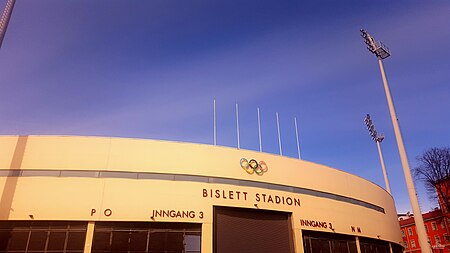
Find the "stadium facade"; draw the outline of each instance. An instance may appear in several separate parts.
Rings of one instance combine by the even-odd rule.
[[[1,136],[0,141],[0,252],[181,252],[228,253],[232,252],[385,253],[400,253],[402,240],[393,198],[383,188],[358,176],[311,162],[265,153],[211,145],[136,139],[93,137],[48,136]]]

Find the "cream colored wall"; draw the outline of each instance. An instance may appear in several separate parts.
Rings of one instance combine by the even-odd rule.
[[[280,156],[252,151],[198,144],[135,139],[84,137],[31,136],[27,137],[7,136],[0,138],[0,170],[16,169],[29,170],[94,170],[148,172],[198,175],[246,180],[279,184],[328,192],[361,200],[383,207],[385,214],[365,207],[329,199],[288,192],[250,187],[194,182],[114,178],[25,177],[0,177],[1,200],[0,205],[0,219],[28,220],[32,214],[35,220],[94,220],[152,221],[152,210],[186,210],[195,212],[196,218],[155,218],[154,221],[182,221],[203,223],[203,233],[204,253],[212,250],[211,233],[204,233],[212,230],[212,211],[214,205],[254,208],[256,203],[259,209],[277,210],[291,212],[298,247],[301,229],[307,229],[340,233],[377,238],[397,243],[402,242],[393,199],[385,190],[374,184],[357,176],[314,163]],[[240,166],[239,162],[241,158],[264,160],[270,169],[262,176],[247,174]],[[254,196],[262,193],[301,199],[301,207],[257,202]],[[203,189],[248,192],[248,199],[244,200],[203,197]],[[329,228],[301,228],[300,219],[332,223],[334,231]],[[102,212],[109,208],[113,213],[108,217]],[[352,226],[362,230],[352,232]],[[198,216],[201,212],[205,215],[202,219]],[[90,215],[93,208],[97,212]]]

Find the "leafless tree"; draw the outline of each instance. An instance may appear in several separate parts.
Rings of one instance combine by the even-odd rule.
[[[449,146],[444,148],[431,148],[427,150],[422,154],[416,157],[417,165],[414,169],[415,178],[423,182],[431,199],[437,199],[443,210],[443,213],[449,215],[450,211],[450,150]]]

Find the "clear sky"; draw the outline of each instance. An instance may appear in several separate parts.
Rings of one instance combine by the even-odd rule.
[[[450,146],[450,1],[231,1],[111,0],[18,0],[0,53],[0,135],[30,134],[111,136],[156,139],[213,144],[213,98],[217,99],[218,145],[236,147],[235,102],[240,106],[241,148],[258,150],[257,107],[261,108],[263,147],[264,152],[278,153],[275,111],[279,111],[284,155],[293,157],[297,155],[293,117],[298,119],[302,158],[352,173],[384,186],[376,145],[370,138],[363,121],[366,112],[371,115],[378,131],[387,137],[382,145],[393,194],[399,213],[411,210],[376,57],[368,52],[359,33],[361,27],[391,48],[392,56],[384,61],[411,166],[415,167],[415,157],[428,148]],[[422,185],[418,183],[419,199],[423,211],[429,211],[437,203],[430,203]],[[0,0],[1,9],[7,0]]]

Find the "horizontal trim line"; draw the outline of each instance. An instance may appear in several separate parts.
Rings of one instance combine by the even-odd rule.
[[[143,172],[113,171],[102,171],[60,170],[0,170],[0,177],[75,177],[98,178],[111,178],[134,179],[169,180],[167,181],[184,181],[193,182],[214,183],[252,187],[290,192],[330,199],[338,201],[352,204],[368,208],[385,214],[384,208],[364,201],[340,195],[316,190],[277,184],[268,183],[245,180],[232,179],[228,178],[205,176],[178,174]]]

